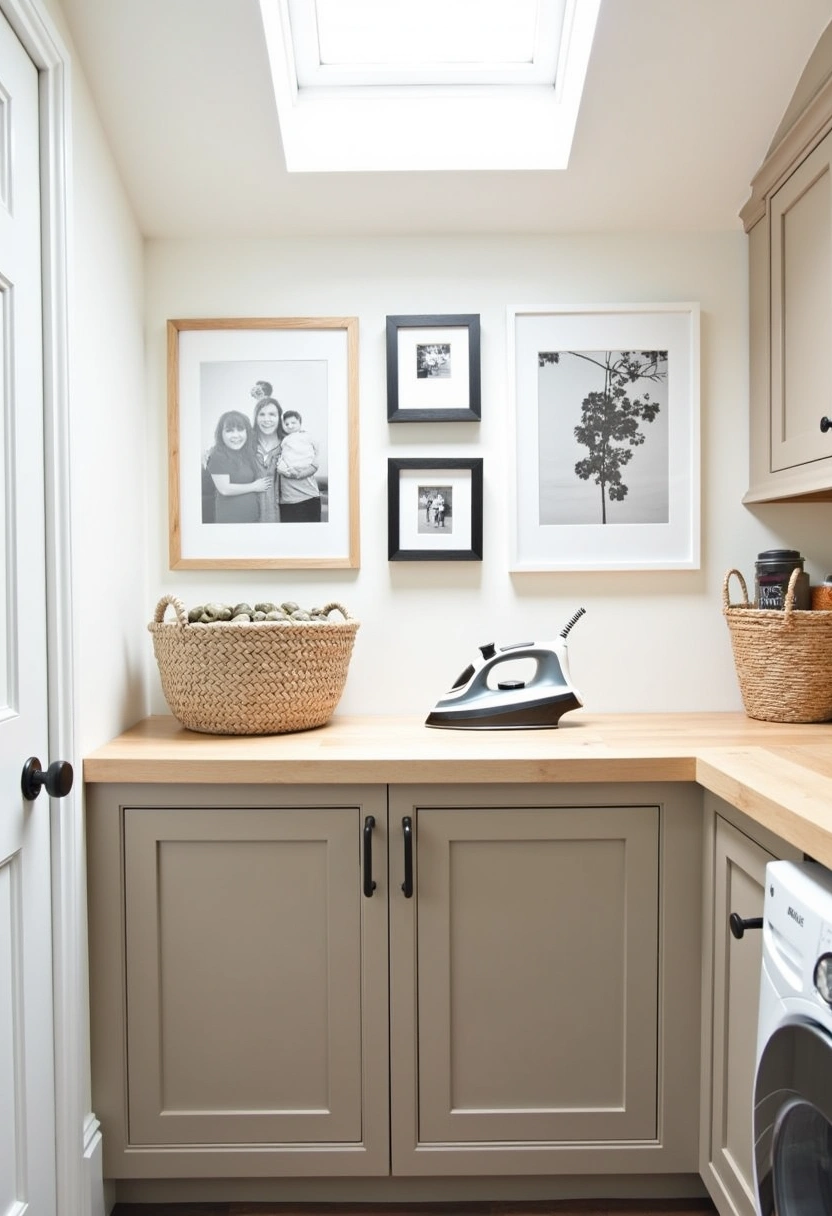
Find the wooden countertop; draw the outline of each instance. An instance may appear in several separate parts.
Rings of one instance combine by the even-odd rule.
[[[84,758],[84,780],[90,782],[261,784],[546,782],[555,783],[667,781],[697,781],[765,827],[832,867],[832,724],[798,725],[755,722],[741,713],[595,715],[579,711],[564,718],[557,730],[517,731],[471,731],[428,728],[416,717],[335,716],[325,727],[279,736],[231,737],[200,734],[186,730],[171,716],[151,716]]]

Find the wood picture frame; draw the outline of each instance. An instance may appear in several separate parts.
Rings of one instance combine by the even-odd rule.
[[[167,322],[169,557],[171,569],[335,569],[359,567],[358,418],[358,319],[353,317],[304,318],[174,319]],[[278,451],[265,430],[277,416]],[[258,475],[248,482],[249,467]],[[245,445],[235,448],[245,431]],[[286,417],[299,414],[301,423]],[[243,491],[237,485],[259,487]],[[287,443],[290,426],[294,437]]]
[[[426,422],[479,421],[481,417],[480,317],[474,314],[438,315],[388,316],[386,321],[387,397],[387,422]]]
[[[483,552],[483,458],[388,458],[388,560],[393,561],[481,561]]]

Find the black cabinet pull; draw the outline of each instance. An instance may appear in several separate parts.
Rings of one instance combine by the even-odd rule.
[[[820,423],[820,428],[821,432],[825,434],[832,429],[832,420],[827,416],[822,416]]]
[[[376,883],[372,877],[372,833],[376,822],[374,816],[368,815],[365,819],[363,829],[363,893],[365,897],[371,898],[376,887]]]
[[[411,898],[413,894],[413,855],[412,818],[407,816],[402,819],[402,827],[404,842],[404,881],[401,886],[405,898]]]
[[[732,912],[729,917],[729,925],[731,932],[735,938],[739,940],[743,937],[746,930],[755,929],[762,929],[763,925],[763,917],[745,918],[744,920],[738,913]]]

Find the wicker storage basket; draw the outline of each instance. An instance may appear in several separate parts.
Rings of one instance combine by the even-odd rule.
[[[787,590],[784,610],[755,609],[748,600],[747,586],[741,573],[733,569],[726,573],[723,588],[723,610],[730,632],[735,664],[745,711],[751,718],[774,722],[811,723],[832,720],[832,611],[794,610],[794,591],[799,570],[793,571]],[[734,604],[730,602],[729,581],[732,575],[738,577],[744,602]]]
[[[327,614],[337,609],[345,619],[323,622],[189,623],[182,600],[170,595],[160,598],[153,620],[149,625],[164,694],[174,716],[189,730],[226,735],[279,734],[315,728],[327,722],[342,695],[358,624],[340,604],[330,603],[322,611]],[[176,621],[164,621],[167,605],[174,606]]]

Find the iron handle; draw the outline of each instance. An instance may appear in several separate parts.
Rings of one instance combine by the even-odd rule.
[[[823,434],[827,433],[832,427],[832,420],[827,416],[822,416],[820,423],[820,429]]]
[[[35,800],[44,786],[51,798],[64,798],[71,790],[73,783],[73,768],[67,761],[53,761],[44,773],[38,758],[30,757],[24,764],[21,777],[21,788],[24,799],[30,802]]]
[[[365,819],[363,829],[363,893],[365,897],[371,898],[376,887],[376,883],[372,877],[372,835],[375,824],[375,817],[369,814]]]
[[[407,816],[402,819],[402,827],[404,842],[404,882],[400,885],[406,899],[412,898],[413,892],[413,854],[412,821],[411,817]]]
[[[746,930],[755,929],[762,929],[763,925],[763,917],[743,918],[736,912],[732,912],[729,917],[729,925],[731,932],[735,938],[739,940],[743,937]]]

